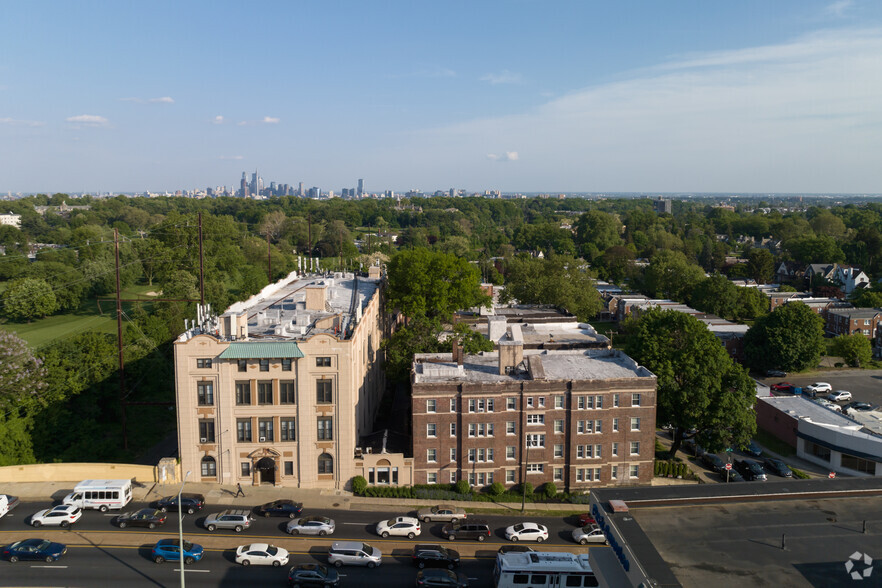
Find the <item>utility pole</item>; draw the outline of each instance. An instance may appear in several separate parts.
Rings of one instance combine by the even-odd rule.
[[[267,242],[268,264],[268,275],[269,283],[273,282],[272,278],[271,267],[271,254],[270,237],[270,233],[268,229],[266,236]]]
[[[200,273],[200,304],[204,306],[205,305],[204,292],[204,274],[203,251],[202,221],[202,213],[201,210],[198,214],[198,229],[199,251]]]
[[[127,450],[127,427],[126,418],[125,395],[124,356],[122,325],[121,293],[120,278],[119,247],[119,236],[118,229],[114,229],[115,261],[116,295],[118,342],[119,384],[119,395],[121,410],[121,420],[124,444],[124,449]]]

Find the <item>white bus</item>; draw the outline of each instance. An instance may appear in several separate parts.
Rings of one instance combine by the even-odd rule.
[[[110,509],[119,510],[129,503],[132,499],[132,480],[84,480],[75,486],[74,491],[66,496],[63,500],[63,504],[76,506],[83,509],[90,508],[105,512]]]
[[[497,556],[494,572],[495,588],[564,588],[597,587],[599,583],[589,564],[589,555],[563,552],[509,552]]]

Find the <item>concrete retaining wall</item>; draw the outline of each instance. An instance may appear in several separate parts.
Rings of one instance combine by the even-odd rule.
[[[50,463],[48,464],[36,464],[0,467],[0,483],[25,482],[77,482],[87,479],[135,479],[140,482],[145,483],[157,482],[157,468],[153,466],[128,464],[90,463]]]

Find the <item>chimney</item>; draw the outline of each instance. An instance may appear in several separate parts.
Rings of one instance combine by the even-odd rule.
[[[323,284],[313,284],[306,287],[306,309],[309,310],[324,311],[327,298],[327,286]]]
[[[488,317],[488,339],[493,342],[499,342],[501,338],[505,335],[507,327],[507,319],[503,316],[495,315]]]
[[[464,359],[463,347],[458,340],[454,340],[452,346],[452,358],[458,366],[462,366]]]

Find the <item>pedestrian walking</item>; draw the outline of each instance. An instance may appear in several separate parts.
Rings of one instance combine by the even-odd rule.
[[[240,496],[245,497],[245,494],[241,485],[241,483],[237,483],[237,492],[234,498],[236,498]]]

